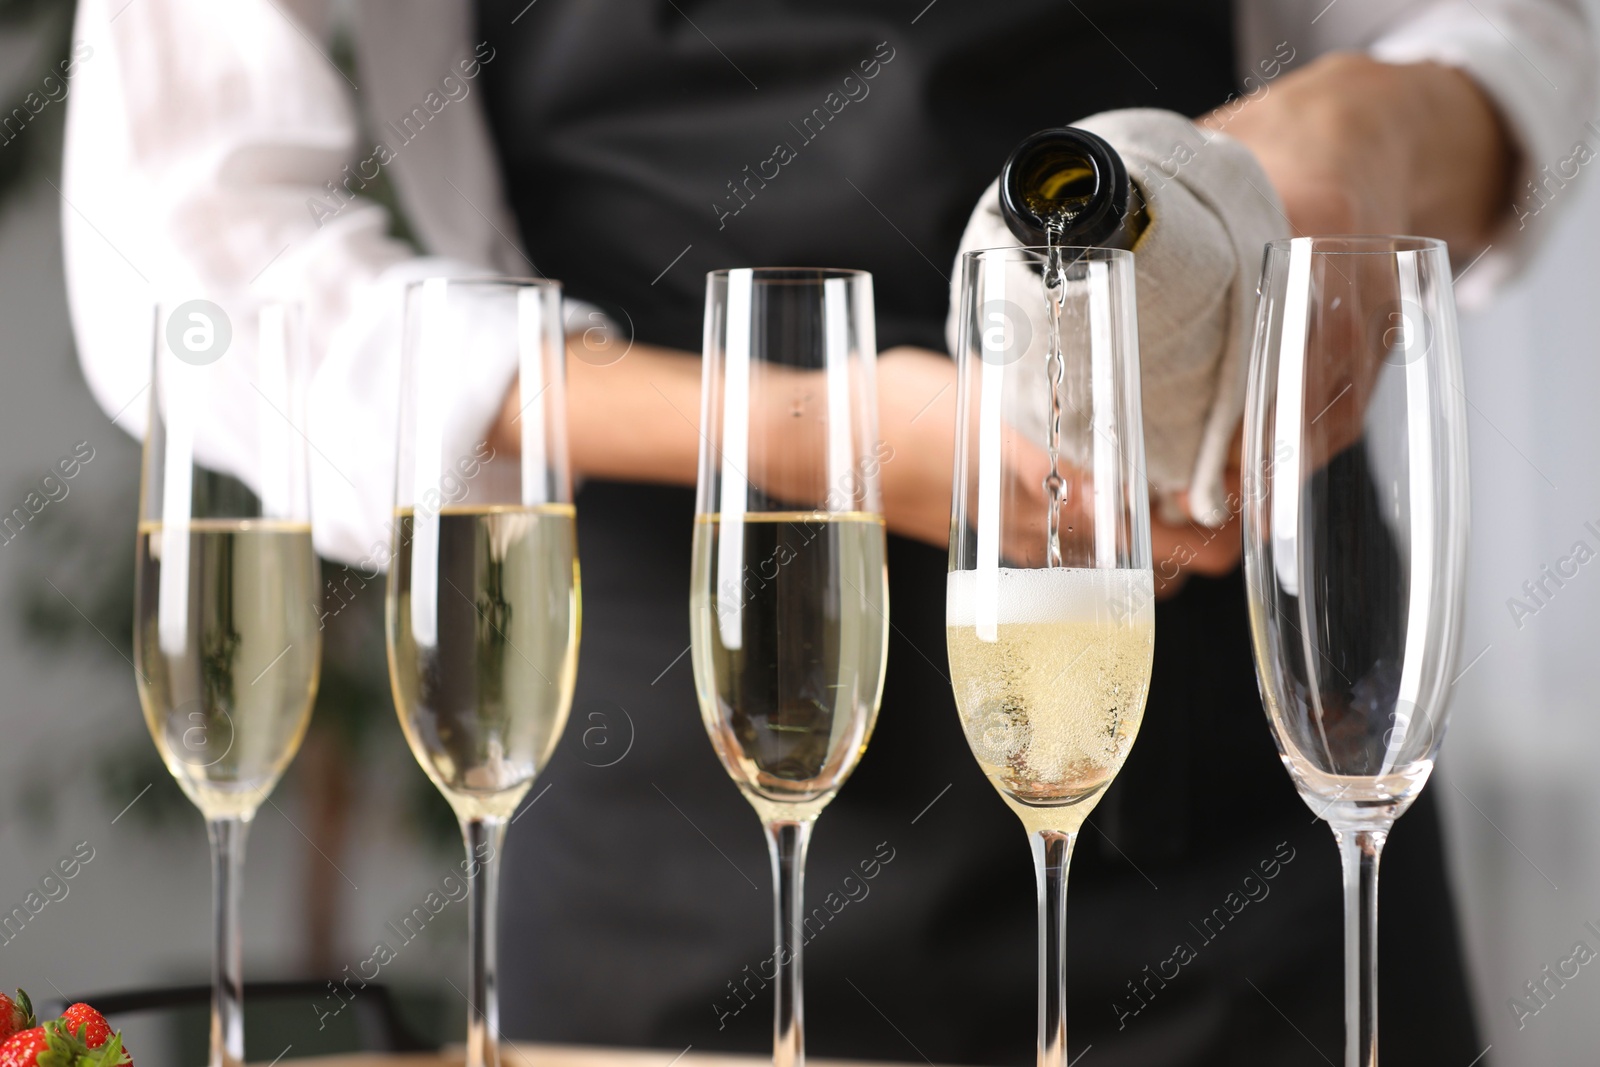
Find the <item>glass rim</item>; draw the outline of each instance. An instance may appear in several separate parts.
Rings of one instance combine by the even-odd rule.
[[[762,267],[723,268],[706,272],[706,280],[726,280],[735,272],[750,272],[754,282],[764,284],[803,283],[839,279],[872,279],[871,271],[854,268],[787,266],[766,266]]]
[[[558,279],[486,275],[471,275],[467,276],[435,276],[413,280],[405,283],[404,291],[408,293],[430,282],[444,281],[451,286],[496,287],[509,289],[526,288],[562,289],[562,284]]]
[[[1312,234],[1269,241],[1266,247],[1271,253],[1286,253],[1302,242],[1309,244],[1312,255],[1391,255],[1401,252],[1413,252],[1448,251],[1447,243],[1441,239],[1408,234]]]
[[[1111,262],[1131,262],[1136,254],[1130,250],[1100,246],[1080,246],[1064,245],[1056,247],[1056,251],[1069,254],[1073,260],[1087,259]],[[977,261],[989,255],[1026,253],[1030,258],[1047,256],[1051,250],[1048,246],[1024,245],[1020,246],[999,246],[968,250],[960,254],[963,261]]]

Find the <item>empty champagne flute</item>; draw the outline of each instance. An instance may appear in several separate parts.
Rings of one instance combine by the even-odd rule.
[[[498,863],[508,820],[553,752],[569,713],[575,679],[580,617],[580,592],[565,420],[565,350],[560,287],[549,281],[435,279],[413,283],[406,291],[397,481],[386,604],[386,636],[393,693],[400,722],[415,757],[458,816],[468,854],[463,869],[469,883],[468,1067],[498,1067],[500,1060],[496,973]],[[473,404],[483,381],[496,377],[521,391],[509,434],[493,434],[485,426],[499,408]]]
[[[320,582],[310,523],[308,445],[303,431],[308,370],[297,308],[283,303],[257,306],[196,300],[157,308],[136,554],[135,667],[145,720],[166,767],[206,819],[211,846],[214,934],[209,1067],[240,1067],[243,1062],[242,972],[239,921],[241,879],[248,825],[300,746],[316,693],[321,659]],[[233,335],[252,330],[256,344],[233,346]],[[250,399],[242,409],[228,399],[242,395]]]
[[[1039,910],[1037,1055],[1040,1067],[1064,1067],[1067,1061],[1064,967],[1067,872],[1078,831],[1128,756],[1143,715],[1154,652],[1153,579],[1143,445],[1132,254],[1095,248],[1009,248],[969,252],[962,257],[958,337],[957,435],[947,596],[947,646],[954,693],[966,738],[981,768],[1029,834],[1035,861]],[[1046,329],[1036,330],[1024,306],[1043,306]]]
[[[774,1063],[794,1067],[804,1063],[802,980],[803,869],[814,821],[852,772],[868,743],[879,708],[887,648],[887,583],[874,368],[876,356],[871,275],[860,271],[770,268],[716,271],[708,277],[702,393],[700,460],[690,608],[694,674],[703,721],[717,754],[764,824],[770,851],[775,895]]]
[[[1461,620],[1468,523],[1467,428],[1450,265],[1444,243],[1421,237],[1300,237],[1268,245],[1250,369],[1243,472],[1244,556],[1254,651],[1262,696],[1279,753],[1301,797],[1333,830],[1343,862],[1345,910],[1346,1067],[1371,1067],[1377,1063],[1376,984],[1378,864],[1388,831],[1425,787],[1442,739]]]

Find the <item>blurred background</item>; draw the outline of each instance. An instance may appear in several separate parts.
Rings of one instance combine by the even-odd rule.
[[[139,714],[129,654],[138,446],[90,400],[75,359],[61,276],[59,166],[64,97],[0,134],[0,518],[0,631],[0,919],[21,906],[28,921],[0,925],[0,989],[26,982],[37,998],[207,979],[209,874],[202,821],[160,766]],[[1475,501],[1468,616],[1447,753],[1431,787],[1444,803],[1474,986],[1494,1063],[1541,1067],[1590,1062],[1600,1042],[1600,965],[1533,1000],[1526,985],[1572,955],[1577,941],[1600,948],[1600,730],[1593,691],[1600,672],[1600,559],[1547,578],[1580,542],[1600,554],[1600,271],[1600,188],[1586,170],[1562,192],[1563,226],[1534,268],[1492,308],[1463,319]],[[390,708],[381,637],[382,587],[375,584],[330,600],[324,678],[311,732],[294,766],[252,828],[246,882],[245,953],[250,980],[336,976],[368,956],[389,922],[404,918],[460,859],[451,814],[407,753]],[[458,1034],[464,1005],[436,976],[464,968],[465,910],[449,907],[384,972],[413,1028],[430,1035]],[[0,112],[9,113],[68,49],[72,4],[59,0],[0,0]],[[292,1000],[269,1022],[252,1014],[251,1058],[354,1046],[351,1017],[332,996]],[[187,1026],[129,1025],[128,1040],[145,1064],[197,1060],[204,1021],[198,1011]],[[58,860],[91,857],[52,900],[39,888]],[[67,457],[80,461],[75,477],[43,483]]]
[[[95,406],[78,368],[63,287],[59,184],[62,126],[70,90],[21,123],[0,124],[0,515],[0,623],[0,991],[22,984],[36,1000],[209,981],[211,891],[204,822],[162,766],[142,720],[130,661],[139,445]],[[247,981],[338,977],[370,957],[388,922],[400,923],[461,861],[455,818],[407,750],[390,702],[382,632],[382,582],[328,594],[323,677],[310,731],[291,769],[251,827],[245,878],[244,934]],[[437,975],[465,973],[466,912],[452,904],[382,972],[412,1029],[437,1041],[460,1039],[466,1007]],[[69,51],[74,4],[60,0],[0,0],[0,100],[7,118]],[[292,1042],[295,1056],[357,1048],[356,1013],[326,987],[319,994],[285,998],[265,1019],[251,1008],[249,1059],[270,1062]],[[125,1037],[141,1063],[203,1062],[207,1021],[203,1005],[176,1022],[128,1020]],[[72,879],[40,887],[62,859],[91,857]],[[78,460],[76,476],[60,478],[60,460]]]

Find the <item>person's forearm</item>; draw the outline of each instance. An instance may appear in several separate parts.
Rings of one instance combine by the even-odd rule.
[[[644,344],[595,346],[585,344],[581,336],[569,336],[567,366],[567,413],[570,460],[574,476],[693,486],[697,478],[700,360],[696,355]],[[496,429],[497,446],[516,450],[516,421],[522,401],[515,389],[508,397]]]
[[[614,364],[603,351],[585,347],[575,340],[568,348],[568,429],[573,469],[580,476],[692,486],[696,484],[699,442],[700,360],[697,355],[637,343]]]
[[[1475,255],[1509,207],[1508,184],[1515,156],[1510,137],[1489,99],[1466,74],[1435,63],[1392,65],[1356,53],[1330,54],[1270,84],[1265,93],[1241,107],[1223,108],[1199,119],[1203,125],[1233,135],[1255,153],[1283,201],[1291,228],[1301,234],[1368,233],[1414,233],[1446,239],[1457,257]]]

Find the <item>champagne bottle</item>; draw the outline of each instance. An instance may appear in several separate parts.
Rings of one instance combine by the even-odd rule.
[[[1141,193],[1131,184],[1125,164],[1115,149],[1101,137],[1073,126],[1041,130],[1024,139],[1008,157],[999,182],[1002,217],[1013,234],[1027,246],[1098,246],[1132,249],[1149,222]]]

